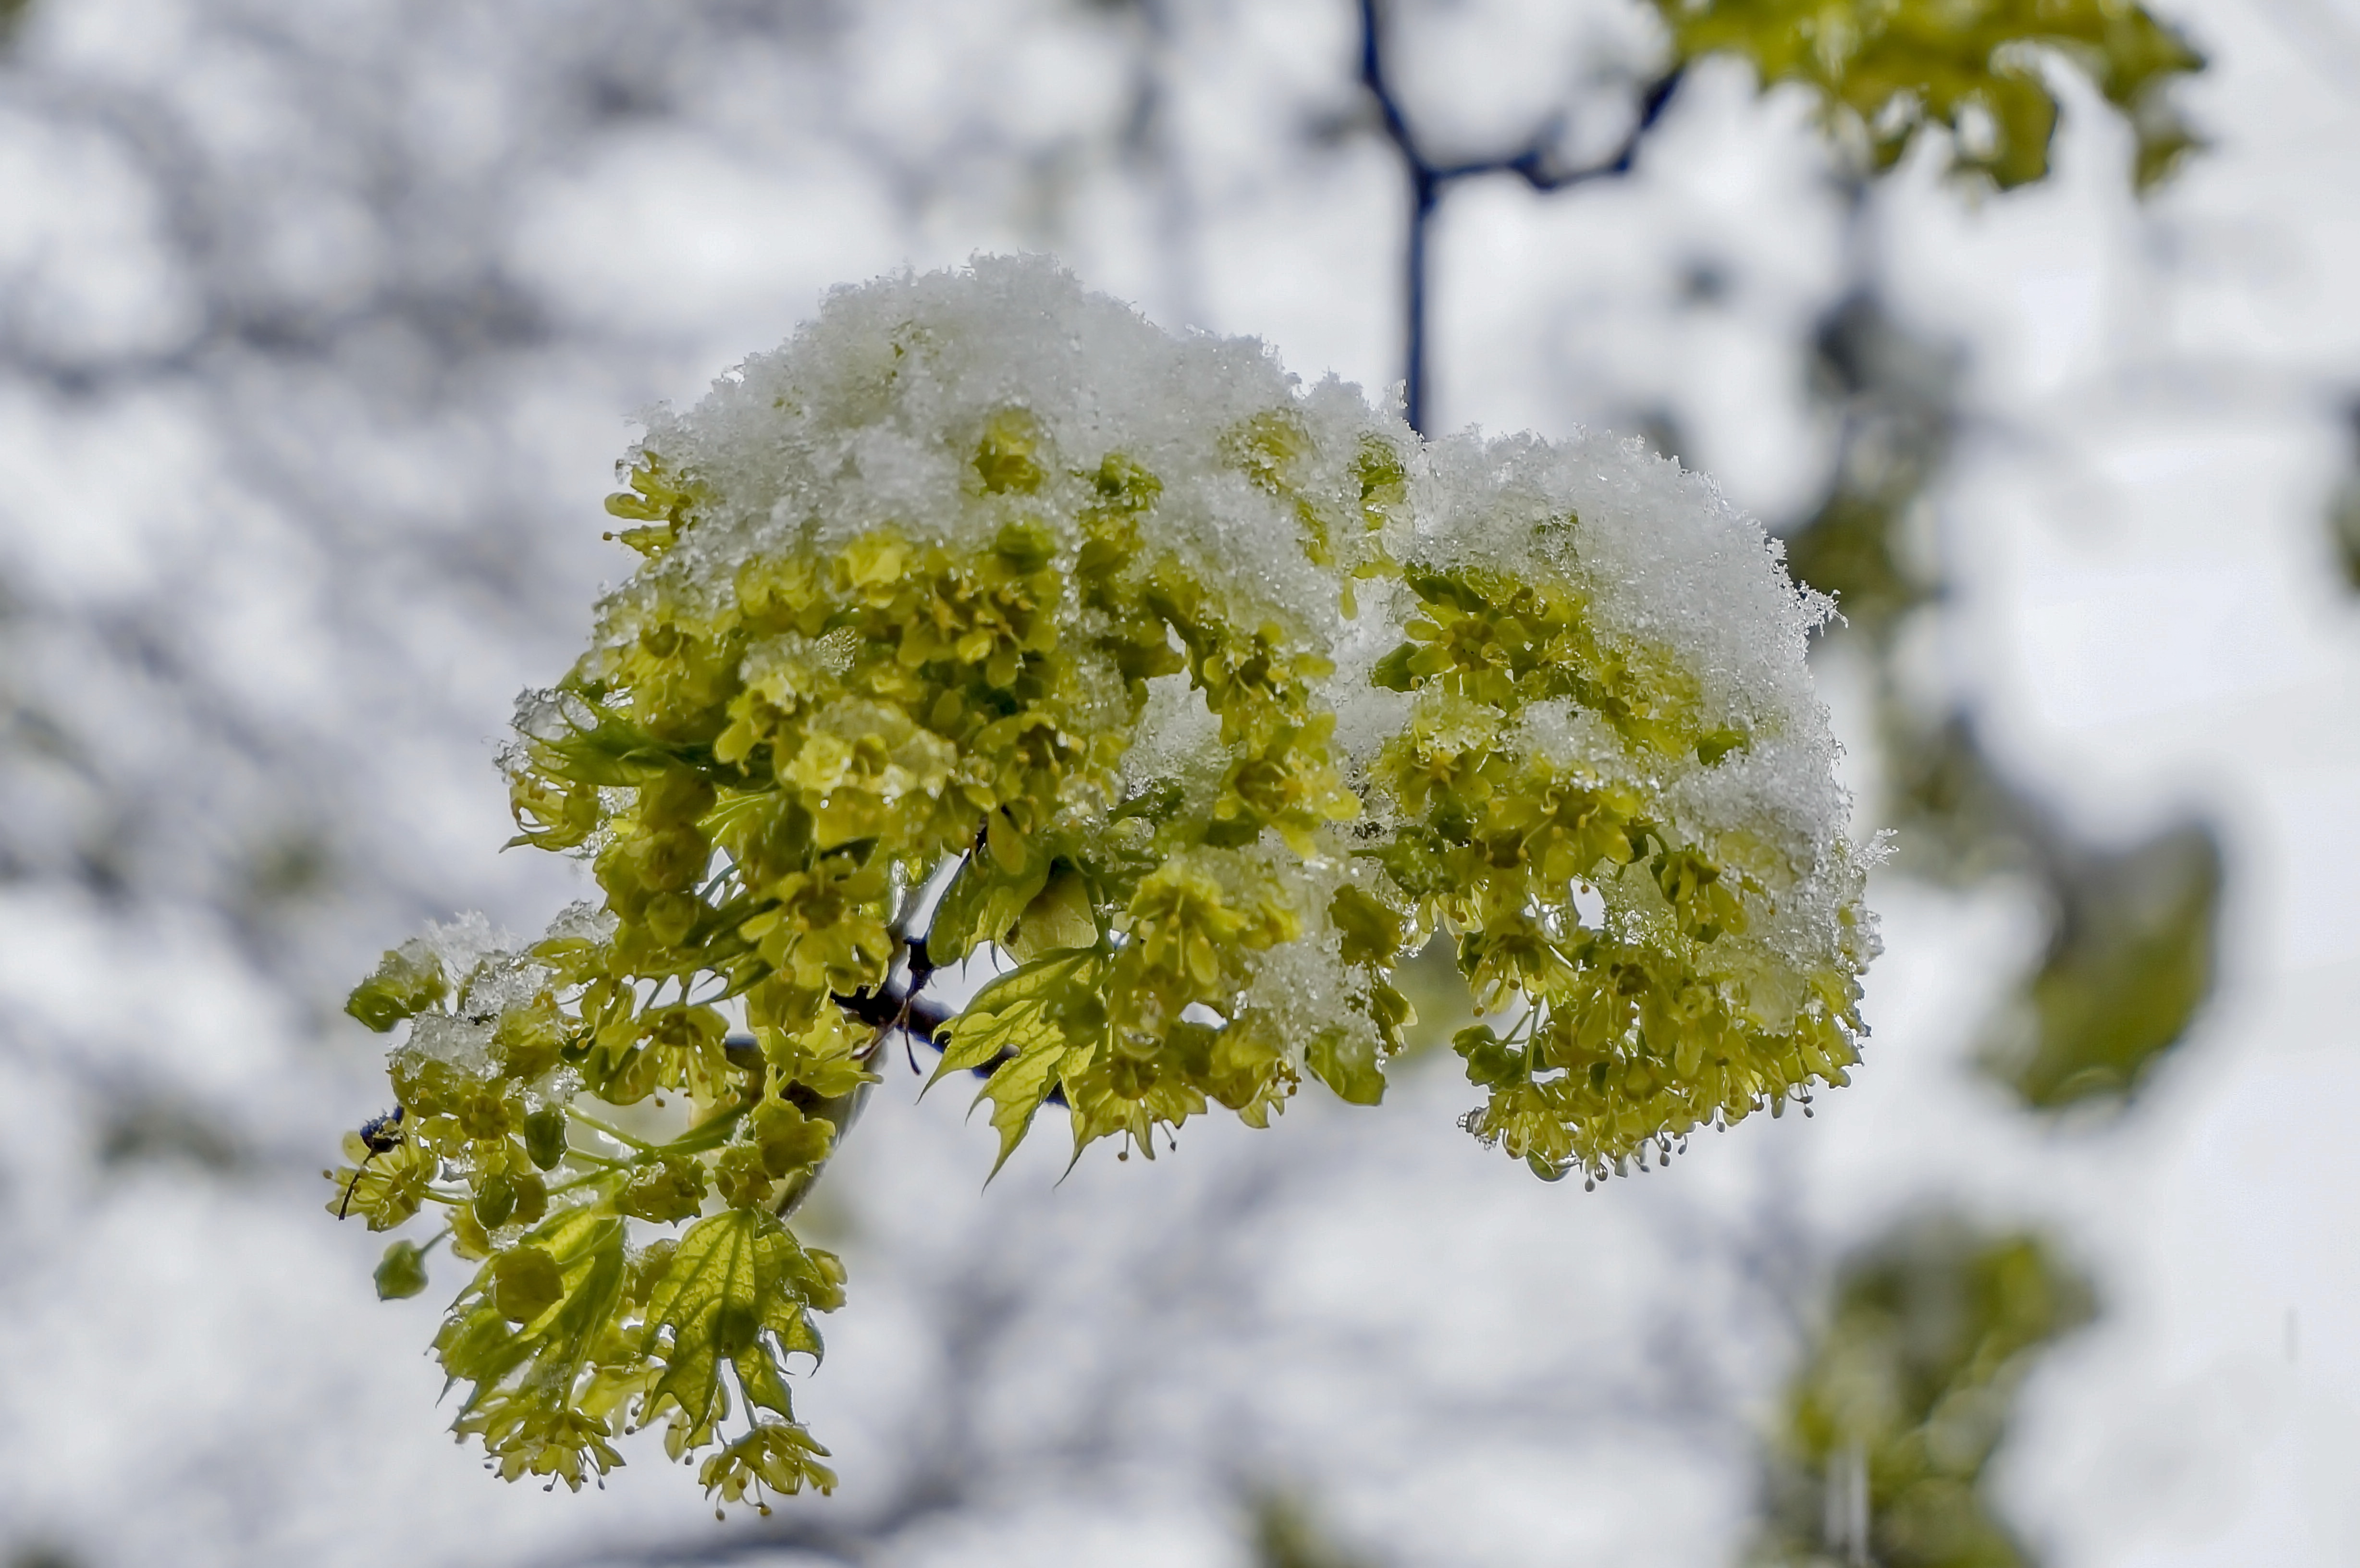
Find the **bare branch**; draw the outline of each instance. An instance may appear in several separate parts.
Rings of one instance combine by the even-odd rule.
[[[1410,180],[1411,198],[1405,252],[1405,417],[1414,429],[1426,432],[1429,229],[1441,198],[1452,184],[1494,175],[1514,175],[1537,193],[1548,194],[1596,180],[1620,177],[1629,172],[1642,142],[1657,123],[1683,78],[1677,64],[1647,85],[1641,94],[1634,119],[1619,146],[1602,159],[1582,165],[1557,162],[1563,122],[1554,116],[1513,153],[1444,163],[1436,161],[1422,147],[1386,66],[1386,36],[1377,0],[1358,0],[1360,38],[1360,82],[1377,104],[1380,120]]]

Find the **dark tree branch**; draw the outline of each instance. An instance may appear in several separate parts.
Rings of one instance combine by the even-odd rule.
[[[1386,67],[1385,35],[1377,0],[1358,0],[1360,37],[1360,82],[1376,103],[1386,137],[1397,152],[1409,177],[1411,199],[1405,252],[1405,415],[1413,429],[1426,431],[1429,229],[1442,195],[1456,182],[1494,175],[1513,174],[1535,192],[1547,194],[1595,180],[1622,176],[1630,170],[1641,142],[1657,123],[1681,81],[1681,68],[1676,65],[1646,86],[1626,136],[1608,157],[1591,163],[1572,165],[1557,162],[1557,145],[1563,125],[1555,118],[1543,125],[1515,153],[1446,163],[1437,162],[1422,147]]]
[[[830,999],[849,1017],[879,1032],[880,1045],[885,1037],[899,1033],[940,1050],[945,1043],[944,1033],[957,1012],[940,1000],[921,995],[935,968],[926,953],[923,936],[907,942],[907,973],[898,983],[890,980],[880,988],[832,994]],[[733,1066],[745,1071],[759,1070],[765,1061],[755,1035],[738,1030],[726,1037],[725,1053]],[[998,1058],[978,1069],[979,1075],[988,1075],[1007,1057]]]

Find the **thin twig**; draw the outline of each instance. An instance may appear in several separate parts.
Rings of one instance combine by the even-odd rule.
[[[1608,157],[1590,164],[1560,165],[1555,156],[1563,123],[1554,116],[1513,153],[1446,163],[1436,162],[1421,146],[1386,67],[1386,36],[1376,0],[1358,0],[1360,32],[1360,82],[1375,101],[1386,137],[1401,158],[1412,189],[1405,251],[1405,418],[1415,430],[1426,431],[1426,365],[1429,229],[1443,193],[1457,182],[1498,174],[1516,175],[1535,192],[1548,194],[1599,179],[1619,177],[1630,171],[1641,142],[1659,120],[1681,81],[1681,68],[1676,65],[1647,85],[1641,96],[1636,115],[1622,142]]]

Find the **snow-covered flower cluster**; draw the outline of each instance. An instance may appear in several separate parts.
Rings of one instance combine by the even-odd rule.
[[[1139,1147],[1217,1101],[1259,1127],[1310,1076],[1354,1103],[1376,1100],[1413,1020],[1395,968],[1443,935],[1488,1018],[1453,1041],[1484,1097],[1467,1125],[1546,1176],[1608,1174],[1633,1156],[1844,1078],[1856,1058],[1858,977],[1876,945],[1804,642],[1829,606],[1787,580],[1775,546],[1703,478],[1604,436],[1426,441],[1335,378],[1306,388],[1254,341],[1170,335],[1043,259],[979,259],[969,268],[840,289],[790,343],[732,371],[694,411],[655,416],[610,506],[645,564],[601,605],[592,647],[563,682],[522,700],[508,764],[523,841],[592,857],[605,909],[570,911],[541,945],[457,975],[436,952],[392,954],[355,1010],[382,1028],[416,1017],[395,1064],[409,1138],[473,1186],[458,1246],[487,1261],[444,1334],[445,1361],[478,1387],[466,1416],[507,1465],[576,1478],[616,1418],[672,1410],[677,1448],[714,1443],[727,1359],[748,1407],[788,1416],[771,1359],[809,1339],[803,1307],[833,1304],[833,1260],[798,1249],[773,1213],[817,1169],[881,1032],[870,999],[987,945],[1016,963],[941,1029],[945,1072],[980,1068],[1005,1157],[1054,1095],[1082,1148],[1109,1136]],[[689,1100],[694,1125],[671,1143],[613,1141],[602,1110],[671,1093]],[[541,1192],[536,1227],[484,1217],[481,1171]],[[814,1474],[798,1431],[720,1489]],[[672,1251],[624,1252],[624,1216],[669,1225],[704,1214]],[[584,1349],[624,1321],[630,1352]]]

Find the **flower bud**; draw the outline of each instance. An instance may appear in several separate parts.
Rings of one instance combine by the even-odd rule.
[[[389,1246],[373,1274],[378,1299],[386,1301],[406,1299],[421,1293],[429,1282],[421,1250],[415,1243],[399,1239]]]

